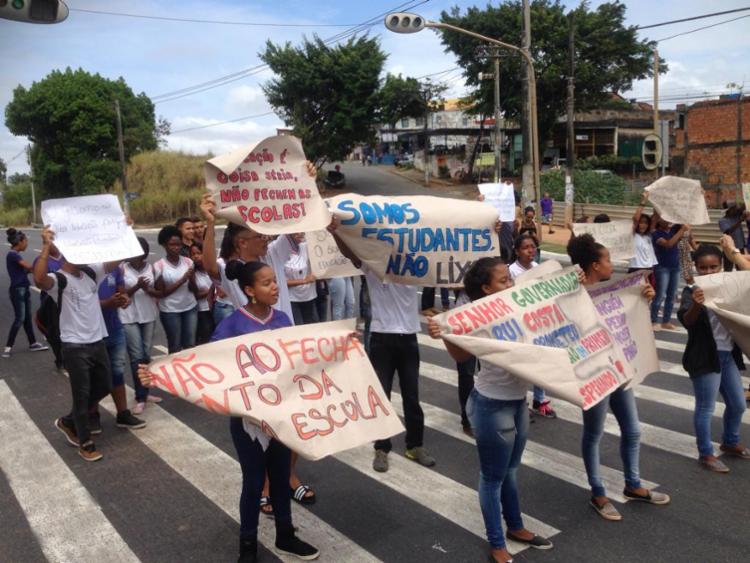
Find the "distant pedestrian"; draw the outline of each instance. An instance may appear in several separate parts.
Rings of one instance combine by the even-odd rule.
[[[527,206],[524,210],[522,218],[516,220],[515,231],[517,238],[527,233],[532,237],[536,245],[537,249],[535,257],[537,262],[541,262],[541,247],[542,237],[541,228],[535,219],[535,209],[531,206]]]
[[[628,273],[639,271],[646,272],[652,286],[655,285],[653,273],[654,268],[658,263],[654,249],[652,235],[655,225],[655,217],[642,213],[649,196],[649,192],[644,191],[642,195],[641,201],[633,216],[633,234],[635,255],[629,262],[628,269]]]
[[[554,233],[552,221],[553,221],[553,201],[550,196],[549,192],[545,192],[543,196],[540,201],[540,205],[542,214],[542,224],[547,224],[549,229],[549,233],[552,234]]]
[[[190,248],[194,240],[194,225],[191,217],[182,217],[176,220],[175,226],[178,230],[181,241],[180,255],[190,258]]]
[[[315,278],[310,269],[307,247],[303,233],[296,233],[291,235],[281,235],[286,237],[291,250],[288,258],[284,266],[285,276],[285,282],[288,288],[294,320],[296,326],[313,323],[317,321],[315,302],[317,297]]]
[[[743,222],[750,217],[746,211],[744,205],[739,206],[734,202],[729,202],[724,216],[718,222],[719,228],[723,234],[727,234],[733,239],[735,247],[743,254],[745,253],[745,239],[742,227]],[[724,257],[724,271],[732,271],[734,267],[733,262]]]
[[[209,298],[213,290],[213,281],[203,267],[203,258],[202,247],[198,244],[195,241],[191,247],[191,258],[195,267],[194,276],[194,294],[197,301],[198,314],[196,336],[196,344],[199,345],[209,342],[215,327]]]
[[[28,238],[23,232],[10,227],[6,232],[8,244],[12,247],[6,256],[6,265],[10,281],[9,294],[14,313],[14,319],[11,325],[5,347],[1,355],[4,358],[9,358],[18,332],[23,325],[31,350],[36,351],[48,350],[47,346],[37,342],[33,328],[29,275],[32,270],[32,265],[25,260],[21,253],[27,249],[28,243]]]

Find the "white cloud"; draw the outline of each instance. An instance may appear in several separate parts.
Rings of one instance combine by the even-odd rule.
[[[201,129],[171,135],[168,140],[168,148],[194,154],[201,154],[212,153],[216,155],[230,152],[239,146],[256,142],[276,134],[276,129],[284,125],[271,119],[261,120],[251,120],[234,123],[225,123]],[[173,123],[173,129],[177,130],[214,124],[218,121],[198,116],[177,117]]]
[[[257,114],[272,110],[266,100],[264,93],[259,85],[243,85],[230,89],[227,95],[225,105],[225,111],[229,114],[240,116],[247,114]]]

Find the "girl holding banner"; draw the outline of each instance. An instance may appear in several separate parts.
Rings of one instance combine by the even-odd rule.
[[[240,555],[237,563],[254,563],[257,559],[257,535],[260,512],[261,495],[267,473],[270,490],[270,500],[275,518],[277,551],[306,560],[316,559],[319,555],[318,549],[296,537],[291,515],[291,498],[289,485],[291,461],[291,451],[284,445],[255,426],[238,417],[231,417],[230,430],[242,471],[242,490],[240,498]],[[213,333],[212,342],[255,332],[292,326],[292,322],[284,312],[274,309],[279,297],[279,288],[272,268],[261,262],[241,262],[235,259],[226,265],[226,276],[228,280],[237,282],[247,297],[247,304],[235,311],[220,323]],[[139,365],[139,377],[144,386],[153,386],[153,380],[146,365]]]
[[[526,398],[527,384],[504,370],[487,362],[483,362],[476,377],[475,386],[469,398],[466,409],[477,444],[480,463],[479,499],[491,551],[490,556],[492,561],[505,563],[513,561],[503,537],[502,518],[507,522],[507,538],[537,549],[547,550],[553,547],[552,542],[525,529],[522,519],[516,479],[516,475],[526,443],[529,420]],[[474,301],[514,286],[507,266],[501,258],[481,258],[473,264],[464,279],[465,291],[470,300]],[[444,340],[446,348],[456,362],[463,362],[473,358],[469,352]],[[430,336],[436,339],[441,337],[441,326],[430,317],[428,326]]]
[[[739,370],[744,370],[742,352],[714,312],[705,307],[705,292],[698,285],[683,289],[681,306],[678,312],[678,318],[688,331],[688,339],[682,362],[690,377],[694,389],[695,401],[694,425],[699,453],[699,463],[709,470],[720,473],[729,473],[729,468],[716,457],[711,440],[711,423],[718,393],[722,395],[725,405],[722,441],[720,448],[724,455],[750,460],[750,450],[740,444],[740,430],[743,414],[746,408]],[[694,260],[698,276],[722,272],[722,252],[714,245],[703,245],[696,251]]]
[[[608,408],[610,406],[620,428],[621,438],[620,450],[624,468],[625,481],[624,498],[659,505],[669,504],[670,495],[645,489],[641,484],[639,471],[640,427],[633,389],[620,387],[590,409],[583,411],[582,455],[592,492],[590,504],[603,519],[617,522],[623,518],[607,497],[599,470],[600,466],[599,444],[603,435]],[[589,286],[610,279],[614,270],[607,248],[596,242],[590,233],[570,238],[567,247],[567,252],[573,264],[579,266],[585,274],[585,285]],[[642,295],[649,300],[653,299],[654,291],[650,285],[644,285]]]

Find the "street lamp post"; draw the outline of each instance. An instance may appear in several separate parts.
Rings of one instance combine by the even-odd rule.
[[[397,33],[417,33],[425,28],[446,29],[470,36],[481,40],[519,53],[524,59],[528,67],[530,75],[530,114],[531,122],[533,178],[536,207],[540,206],[540,169],[538,161],[539,156],[536,88],[536,79],[533,61],[529,53],[521,48],[447,23],[430,21],[416,14],[399,12],[388,14],[385,18],[385,24],[388,29]],[[539,215],[539,208],[536,213]]]

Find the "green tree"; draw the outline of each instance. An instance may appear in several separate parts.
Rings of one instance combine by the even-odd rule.
[[[14,91],[13,99],[5,108],[6,125],[13,134],[26,136],[33,144],[31,155],[32,170],[40,192],[40,199],[104,192],[110,188],[120,173],[117,145],[114,100],[119,99],[122,114],[123,134],[126,158],[143,151],[157,149],[158,135],[153,104],[145,94],[135,95],[123,79],[110,80],[80,69],[74,71],[69,68],[64,71],[54,71],[28,89],[19,85]]]
[[[307,156],[319,165],[327,160],[339,160],[345,158],[356,144],[370,141],[373,136],[373,127],[379,100],[380,76],[386,57],[376,39],[364,37],[351,39],[343,44],[329,46],[316,36],[312,41],[306,39],[301,47],[294,47],[289,43],[278,45],[268,41],[260,57],[271,69],[276,76],[262,87],[271,106],[302,140]]]
[[[409,117],[420,117],[425,115],[426,111],[422,87],[417,79],[410,77],[403,78],[400,74],[398,76],[388,73],[379,93],[379,105],[378,120],[383,124],[394,125],[399,119]]]
[[[606,101],[609,92],[620,92],[630,89],[634,80],[652,76],[654,42],[638,39],[636,27],[625,25],[626,6],[618,1],[602,3],[593,10],[584,1],[573,12],[575,21],[576,111],[586,110]],[[569,19],[560,0],[533,0],[531,4],[532,39],[531,50],[537,77],[537,102],[540,137],[548,134],[558,117],[565,113],[568,66],[568,43]],[[522,35],[522,4],[517,0],[513,0],[494,6],[489,5],[483,9],[472,7],[462,14],[458,6],[442,12],[440,20],[518,46]],[[491,115],[493,105],[493,81],[478,81],[478,72],[490,70],[490,61],[477,57],[476,48],[482,43],[465,35],[446,30],[441,35],[447,51],[456,55],[469,85],[474,88],[468,98],[473,113]],[[500,69],[501,100],[503,109],[510,118],[519,118],[524,100],[523,89],[524,63],[520,55],[504,51]],[[666,64],[662,60],[660,72],[667,72]]]
[[[7,166],[5,162],[1,157],[0,159],[0,184],[4,184],[6,181],[7,170]]]

